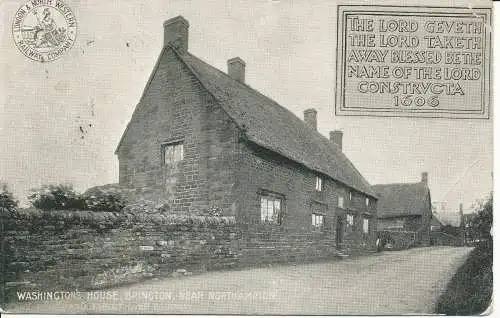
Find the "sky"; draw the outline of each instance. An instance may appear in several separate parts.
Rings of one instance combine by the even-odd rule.
[[[432,201],[444,203],[447,208],[440,217],[444,222],[457,224],[459,203],[463,203],[465,213],[469,213],[474,202],[485,197],[492,191],[493,155],[493,120],[482,120],[335,116],[336,2],[323,0],[303,1],[254,1],[251,6],[245,1],[129,1],[65,0],[76,16],[78,27],[77,39],[71,50],[55,61],[44,63],[29,60],[17,48],[12,40],[11,25],[15,13],[23,1],[5,0],[0,3],[1,60],[3,69],[0,78],[2,100],[0,110],[0,179],[7,184],[21,202],[25,203],[30,189],[49,183],[70,183],[81,192],[89,187],[118,182],[118,162],[114,151],[139,99],[163,45],[163,21],[178,15],[184,16],[189,22],[189,51],[214,66],[226,72],[226,60],[239,55],[246,63],[246,83],[275,100],[301,118],[303,110],[314,107],[318,112],[318,130],[327,137],[330,130],[340,129],[344,131],[343,150],[366,179],[372,184],[420,181],[421,172],[428,172]],[[415,1],[411,4],[432,4],[436,1]]]

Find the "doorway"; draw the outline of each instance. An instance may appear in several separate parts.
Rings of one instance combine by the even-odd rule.
[[[337,216],[336,225],[336,247],[337,249],[341,249],[342,247],[344,232],[344,217],[340,215]]]

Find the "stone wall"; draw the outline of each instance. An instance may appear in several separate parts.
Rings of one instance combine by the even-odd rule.
[[[430,213],[426,213],[423,215],[415,215],[395,217],[385,218],[381,218],[377,220],[378,230],[382,231],[386,230],[391,231],[403,231],[416,232],[416,244],[419,246],[430,246]]]
[[[285,231],[284,228],[261,225],[237,224],[234,217],[181,216],[154,214],[140,216],[107,212],[67,211],[53,211],[45,212],[33,209],[21,211],[19,216],[3,218],[5,229],[4,233],[5,251],[2,266],[2,278],[11,301],[15,299],[16,291],[90,290],[137,282],[147,278],[184,275],[211,270],[240,268],[273,263],[308,262],[318,260],[334,259],[338,256],[333,238],[325,233]]]
[[[407,249],[413,247],[418,246],[418,233],[411,231],[393,231],[383,230],[377,232],[377,235],[383,248],[393,250],[400,250]]]
[[[317,173],[281,156],[250,143],[240,143],[239,169],[237,173],[235,192],[238,198],[236,218],[244,223],[261,224],[261,195],[266,192],[278,195],[283,198],[283,211],[284,217],[281,226],[283,230],[306,235],[317,235],[316,230],[312,225],[312,213],[324,215],[324,226],[320,230],[321,234],[335,245],[339,228],[342,233],[342,243],[340,247],[352,254],[375,250],[376,234],[376,201],[372,198],[366,206],[366,195],[351,189],[343,184]],[[346,225],[346,217],[348,213],[354,215],[354,230],[349,230]],[[324,178],[323,191],[316,191],[315,184],[317,176]],[[368,233],[363,233],[363,218],[367,218],[369,223]],[[343,197],[344,203],[344,208],[338,207],[339,197]]]
[[[119,183],[123,186],[146,189],[149,195],[148,199],[166,202],[173,213],[184,214],[195,214],[208,209],[214,205],[230,205],[215,198],[215,202],[210,202],[209,192],[218,196],[218,191],[231,192],[224,186],[218,186],[221,182],[232,185],[231,175],[226,175],[222,178],[218,178],[217,186],[208,178],[216,176],[211,171],[227,171],[226,160],[216,161],[228,152],[213,147],[224,147],[224,142],[227,138],[234,146],[237,136],[231,125],[219,110],[215,101],[170,49],[166,49],[161,55],[148,83],[141,99],[134,112],[117,150],[119,162]],[[162,147],[170,142],[183,143],[183,161],[171,164],[163,163]],[[223,190],[212,189],[218,187]]]
[[[430,245],[436,246],[440,245],[445,246],[464,246],[464,244],[463,240],[459,237],[457,237],[441,231],[432,231],[430,235]]]
[[[6,281],[7,291],[11,294],[17,290],[81,290],[107,287],[138,281],[155,276],[182,275],[192,272],[233,267],[238,266],[238,247],[239,233],[233,218],[219,217],[182,217],[158,215],[151,215],[139,217],[108,212],[62,211],[44,212],[30,209],[17,218],[4,218],[5,261],[2,276]]]

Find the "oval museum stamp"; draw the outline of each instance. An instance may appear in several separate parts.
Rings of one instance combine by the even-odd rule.
[[[43,62],[53,61],[57,59],[70,49],[75,41],[77,30],[77,24],[75,16],[71,10],[65,3],[58,0],[31,0],[22,5],[17,11],[14,18],[12,26],[13,39],[17,47],[24,55],[33,60]]]

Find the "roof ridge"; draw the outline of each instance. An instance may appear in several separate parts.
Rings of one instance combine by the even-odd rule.
[[[189,52],[187,52],[187,54],[203,63],[209,67],[210,67],[217,71],[221,74],[225,76],[229,79],[233,81],[237,85],[241,85],[245,87],[246,88],[250,89],[250,92],[258,94],[259,96],[267,99],[274,104],[279,107],[295,116],[296,118],[300,120],[295,114],[288,109],[277,102],[271,98],[262,93],[258,90],[249,85],[245,82],[241,82],[236,80],[230,76],[226,73],[217,68],[200,58]]]
[[[329,139],[325,135],[321,134],[318,130],[313,130],[306,126],[304,122],[297,116],[291,111],[287,108],[283,106],[270,97],[269,97],[262,93],[258,90],[247,84],[236,80],[224,72],[217,68],[200,58],[189,52],[184,53],[198,60],[207,66],[212,68],[238,85],[241,85],[248,89],[252,93],[257,94],[273,103],[275,105],[294,116],[304,127],[309,129],[311,132],[327,141],[334,151],[336,150],[345,157],[341,160],[347,163],[361,176],[362,176],[361,172],[355,166],[339,148],[338,144],[331,143]],[[179,56],[182,60],[182,55],[174,49],[174,50]],[[184,64],[190,64],[185,61],[183,59]],[[196,74],[196,71],[192,71]],[[187,66],[191,69],[193,68]]]
[[[437,220],[437,221],[443,225],[445,224],[441,221],[441,220],[437,213],[433,212],[432,213],[433,218]]]
[[[379,184],[375,184],[371,186],[373,187],[388,186],[405,185],[415,185],[424,184],[421,182],[410,182],[406,183],[402,182],[403,183],[395,183]]]
[[[241,85],[249,89],[251,93],[255,93],[264,98],[265,98],[277,106],[281,108],[285,111],[291,114],[301,122],[304,126],[304,127],[308,128],[302,120],[291,111],[270,97],[261,92],[257,89],[249,85],[245,82],[241,82],[236,80],[230,76],[226,73],[217,68],[200,58],[189,52],[185,52],[187,54],[203,63],[204,64],[212,68],[228,78],[238,85]],[[328,141],[329,141],[328,137],[327,137],[316,130],[311,130],[311,132],[316,133],[316,135],[320,136]],[[332,143],[331,145],[338,149],[338,147],[336,144]],[[182,56],[179,52],[180,57],[182,58]],[[341,151],[340,149],[337,150]]]
[[[333,143],[325,136],[318,131],[307,127],[301,119],[288,109],[269,97],[247,84],[239,82],[224,72],[189,52],[179,53],[173,47],[173,50],[180,59],[200,82],[205,89],[215,98],[230,117],[238,124],[239,120],[243,122],[243,127],[245,127],[246,116],[251,114],[232,104],[231,99],[235,97],[225,90],[223,86],[227,85],[233,89],[242,91],[254,97],[258,102],[256,104],[262,107],[261,111],[269,111],[273,113],[281,113],[293,120],[292,125],[300,125],[300,130],[311,137],[306,145],[302,139],[296,139],[296,142],[303,145],[302,149],[307,148],[310,144],[314,144],[318,147],[322,148],[334,158],[333,161],[340,167],[343,165],[352,170],[353,176],[339,175],[328,171],[331,169],[316,161],[327,161],[332,160],[329,155],[323,156],[319,159],[305,160],[288,153],[284,153],[277,147],[268,141],[262,139],[254,132],[246,131],[246,135],[254,142],[261,146],[286,157],[312,170],[328,176],[352,189],[369,195],[376,198],[377,194],[373,190],[370,184],[337,145]],[[215,72],[214,74],[204,73],[202,72]],[[214,76],[212,81],[209,76]],[[203,74],[198,74],[199,70]],[[222,96],[217,95],[222,92]]]

